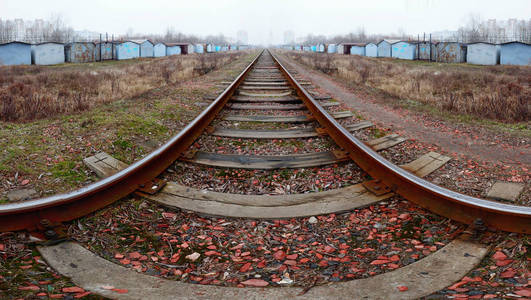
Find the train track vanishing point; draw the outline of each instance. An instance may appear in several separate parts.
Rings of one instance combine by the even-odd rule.
[[[42,229],[49,226],[81,217],[112,203],[145,186],[151,186],[153,180],[175,161],[183,156],[189,148],[207,128],[232,97],[256,64],[262,55],[271,55],[271,59],[300,98],[311,115],[334,141],[354,162],[375,179],[371,186],[374,191],[394,192],[415,203],[435,213],[460,222],[470,224],[480,219],[485,225],[508,231],[526,233],[531,232],[531,208],[494,202],[461,194],[435,185],[412,174],[402,168],[391,163],[378,154],[375,150],[354,137],[348,130],[339,124],[331,113],[327,112],[284,66],[274,54],[262,51],[228,87],[202,112],[178,134],[163,146],[127,168],[105,179],[73,192],[25,202],[4,205],[0,206],[0,231],[29,230]],[[241,91],[239,95],[256,96],[252,93]],[[273,82],[270,90],[275,90]]]

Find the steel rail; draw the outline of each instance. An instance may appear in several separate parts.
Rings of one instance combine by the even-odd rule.
[[[480,218],[485,225],[512,232],[531,233],[531,207],[517,206],[490,201],[465,195],[436,185],[414,175],[388,161],[355,137],[338,123],[297,81],[272,52],[273,59],[287,78],[317,121],[322,125],[333,140],[347,152],[353,161],[374,178],[379,179],[393,191],[407,199],[437,214],[463,223],[470,224]]]
[[[53,223],[58,223],[72,220],[86,215],[110,204],[130,194],[147,182],[153,179],[161,173],[184,153],[195,141],[223,108],[233,94],[263,53],[262,50],[253,60],[225,90],[203,111],[181,131],[161,147],[125,169],[107,178],[72,192],[19,203],[0,205],[0,231],[31,230],[38,228],[42,220],[47,220]]]

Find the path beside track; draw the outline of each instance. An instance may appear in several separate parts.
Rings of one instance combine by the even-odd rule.
[[[373,122],[393,128],[394,131],[403,131],[408,138],[412,138],[420,140],[424,142],[441,146],[445,151],[461,153],[465,153],[470,156],[484,160],[503,163],[518,161],[526,165],[531,166],[531,147],[513,148],[507,148],[499,144],[495,144],[490,140],[485,140],[481,137],[473,143],[451,132],[440,132],[436,127],[428,126],[421,122],[414,114],[409,114],[405,116],[370,100],[361,98],[356,95],[341,84],[335,81],[333,78],[288,59],[283,54],[282,59],[288,63],[292,68],[302,74],[313,82],[318,83],[319,87],[329,94],[335,99],[341,101],[350,107],[358,111]]]

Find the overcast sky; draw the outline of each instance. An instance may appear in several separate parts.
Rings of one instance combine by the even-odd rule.
[[[170,26],[184,33],[204,35],[221,33],[235,38],[238,30],[247,30],[250,43],[282,43],[285,30],[292,30],[298,37],[309,33],[330,35],[350,33],[362,25],[368,33],[394,33],[401,29],[410,34],[457,29],[470,13],[478,14],[484,19],[494,18],[499,19],[517,18],[527,20],[531,18],[531,0],[343,0],[165,0],[92,0],[88,1],[68,0],[0,0],[0,18],[5,19],[21,18],[26,19],[46,18],[55,13],[61,14],[71,26],[78,30],[85,30],[123,34],[130,28],[135,32],[148,33],[162,33]]]

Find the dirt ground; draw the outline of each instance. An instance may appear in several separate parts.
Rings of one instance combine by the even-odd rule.
[[[0,203],[10,202],[9,193],[23,190],[24,198],[12,201],[20,201],[67,191],[84,186],[99,179],[82,163],[83,159],[102,151],[112,155],[127,163],[132,163],[141,158],[167,141],[197,115],[210,102],[209,98],[218,94],[221,88],[215,84],[224,79],[229,79],[241,72],[241,67],[251,59],[253,54],[247,54],[217,70],[213,70],[206,76],[192,76],[185,80],[176,80],[170,83],[161,82],[158,86],[146,86],[147,90],[141,90],[134,96],[126,96],[106,102],[101,102],[81,112],[61,113],[42,119],[29,122],[8,122],[0,121]],[[85,72],[90,72],[90,66],[85,66]],[[131,67],[134,62],[129,62],[126,66]],[[145,64],[144,60],[137,62]],[[92,68],[102,68],[98,65]]]
[[[343,102],[374,122],[384,124],[396,131],[401,132],[411,138],[421,140],[427,143],[437,144],[452,152],[465,153],[470,156],[489,160],[509,163],[513,162],[531,165],[531,137],[516,133],[508,134],[478,125],[461,123],[456,123],[452,120],[446,120],[436,116],[406,110],[389,101],[384,95],[377,93],[370,94],[366,91],[349,88],[344,80],[328,76],[318,71],[312,70],[297,63],[290,61],[295,70],[306,76],[335,98]]]
[[[380,204],[346,213],[325,215],[314,218],[296,218],[289,220],[266,221],[231,218],[218,218],[161,207],[142,199],[127,198],[97,212],[68,224],[70,236],[108,260],[150,275],[192,283],[232,286],[245,286],[250,282],[271,285],[294,285],[309,288],[317,284],[368,277],[408,265],[438,250],[464,229],[464,225],[432,214],[401,198],[397,197]],[[5,128],[11,138],[29,132],[35,142],[28,146],[14,143],[10,150],[29,154],[22,162],[53,170],[41,176],[37,172],[30,176],[10,170],[6,180],[13,183],[10,188],[33,187],[45,192],[56,193],[55,185],[70,189],[98,179],[80,163],[82,158],[102,150],[127,163],[131,163],[157,147],[189,122],[221,88],[217,83],[231,80],[252,59],[250,55],[221,69],[176,85],[150,91],[139,97],[119,102],[88,112]],[[452,161],[432,175],[431,180],[470,195],[480,196],[491,182],[498,179],[529,183],[529,137],[481,126],[455,122],[395,105],[380,94],[355,89],[339,79],[293,65],[303,75],[319,86],[322,94],[328,94],[354,111],[357,118],[370,120],[378,126],[356,133],[357,137],[363,140],[394,132],[411,139],[381,154],[397,165],[428,151],[439,151],[452,156]],[[465,299],[502,297],[506,295],[526,296],[529,292],[528,251],[528,236],[487,231],[483,242],[494,245],[487,258],[459,282],[426,299],[461,298]],[[66,298],[101,299],[56,273],[42,259],[26,234],[9,232],[0,234],[0,296],[27,298]],[[287,186],[312,181],[299,192],[341,187],[343,183],[338,176],[349,176],[348,181],[359,182],[358,170],[349,165],[344,169],[335,166],[315,173],[302,173],[303,180],[291,173],[251,174],[244,172],[229,173],[212,170],[198,171],[181,162],[173,167],[181,177],[190,181],[181,183],[203,188],[210,182],[222,187],[235,178],[234,190],[254,188],[253,193],[276,192],[283,195],[289,191],[265,186],[285,179]],[[298,141],[281,141],[270,146],[227,139],[217,140],[225,151],[291,151],[317,147],[324,138],[302,144]],[[41,138],[40,133],[51,146],[29,157]],[[192,261],[186,257],[193,254],[201,258]],[[211,147],[211,140],[204,138],[197,145],[203,141]],[[94,132],[102,124],[106,130]],[[75,163],[73,169],[65,161]]]
[[[416,144],[410,147],[442,152],[454,158],[449,165],[433,174],[431,179],[438,178],[435,183],[469,195],[484,197],[488,188],[496,181],[504,181],[522,183],[526,185],[517,204],[530,205],[529,200],[531,176],[529,171],[531,167],[531,139],[528,128],[516,130],[508,124],[498,124],[475,119],[468,122],[440,113],[400,106],[400,99],[394,98],[383,92],[359,85],[354,85],[347,80],[325,74],[282,56],[292,68],[320,87],[321,92],[328,94],[336,100],[348,106],[357,114],[374,123],[385,132],[396,133],[407,138]]]
[[[100,105],[87,111],[25,123],[0,123],[0,145],[8,145],[1,150],[16,151],[17,156],[1,156],[0,167],[0,201],[11,189],[35,189],[38,193],[34,196],[53,194],[85,185],[98,179],[82,162],[83,158],[101,151],[106,151],[128,163],[132,163],[158,147],[181,129],[200,112],[213,96],[217,96],[222,91],[219,82],[233,80],[252,59],[256,53],[248,53],[235,61],[205,75],[150,90],[137,97]],[[0,299],[103,299],[77,286],[67,278],[55,273],[40,256],[35,243],[26,232],[0,232]]]

